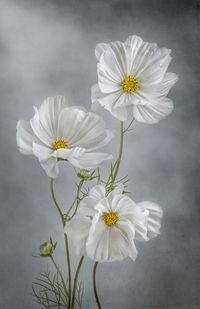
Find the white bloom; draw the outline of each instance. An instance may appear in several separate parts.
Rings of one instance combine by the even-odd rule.
[[[20,120],[17,125],[17,143],[20,151],[24,154],[36,156],[49,177],[55,178],[59,174],[58,163],[58,158],[67,159],[70,163],[76,167],[86,169],[94,169],[104,160],[112,159],[112,156],[105,153],[97,152],[92,151],[106,145],[112,137],[112,133],[110,131],[106,130],[104,121],[96,114],[86,111],[77,107],[70,107],[66,102],[65,97],[61,96],[47,98],[42,104],[38,110],[35,106],[35,116],[29,121],[31,122]]]
[[[127,107],[132,105],[133,111],[133,115],[135,119],[141,122],[152,124],[157,122],[166,117],[173,109],[173,103],[167,96],[169,91],[178,79],[176,74],[166,72],[171,61],[172,57],[170,56],[171,50],[164,48],[159,48],[157,44],[144,42],[140,37],[134,35],[127,38],[124,43],[119,41],[113,42],[107,44],[103,43],[97,45],[95,51],[96,56],[98,60],[98,83],[92,87],[92,102],[95,103],[97,102],[106,109],[115,117],[123,121],[127,119]]]
[[[123,186],[120,186],[106,196],[106,191],[104,186],[100,185],[96,185],[90,190],[89,194],[80,204],[77,212],[73,219],[65,224],[65,231],[72,242],[76,254],[81,255],[87,254],[93,260],[101,262],[121,260],[129,256],[131,258],[135,261],[137,254],[137,250],[135,246],[134,240],[147,241],[151,238],[159,235],[160,223],[162,216],[162,210],[158,205],[151,202],[144,202],[137,204],[127,196],[122,194],[123,190]]]

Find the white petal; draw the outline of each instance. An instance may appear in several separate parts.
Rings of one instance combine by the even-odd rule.
[[[126,218],[134,225],[135,229],[135,239],[139,241],[148,241],[149,239],[148,235],[147,222],[147,214],[145,211],[144,213],[138,212],[136,215],[136,213],[131,216],[132,215],[127,216]]]
[[[95,205],[95,209],[99,214],[103,215],[105,213],[112,212],[112,207],[111,203],[110,203],[108,198],[105,198],[101,200],[98,202],[99,203]]]
[[[157,44],[155,43],[150,43],[144,42],[142,48],[141,54],[143,54],[143,56],[137,69],[137,73],[135,74],[140,74],[145,71],[148,71],[151,67],[155,66],[159,66],[161,68],[164,63],[166,63],[166,59],[171,60],[171,55],[170,57],[171,50],[166,48],[159,48]]]
[[[124,105],[128,105],[131,103],[129,102],[130,96],[127,94],[123,93],[121,89],[118,91],[107,94],[102,93],[98,85],[94,85],[91,90],[92,90],[91,97],[93,105],[96,101],[97,102],[102,106],[109,111],[117,107],[120,107]]]
[[[173,86],[178,80],[178,76],[174,73],[166,73],[163,79],[158,83],[154,85],[147,83],[146,85],[142,84],[140,89],[135,95],[140,97],[148,101],[151,100],[156,97],[157,98],[164,97],[162,96],[167,96],[170,90]]]
[[[152,56],[158,48],[157,44],[153,43],[143,42],[140,41],[136,50],[134,50],[130,48],[128,49],[131,51],[130,56],[130,62],[131,62],[130,66],[130,70],[129,75],[133,75],[138,77],[140,75],[141,71],[145,66],[148,62],[149,59],[152,59]]]
[[[130,59],[131,57],[132,61],[134,61],[136,56],[137,56],[138,52],[140,49],[143,43],[143,41],[139,36],[133,35],[131,36],[129,36],[124,43],[126,47],[127,50],[128,48]]]
[[[51,148],[47,147],[44,145],[43,145],[33,142],[33,152],[35,156],[38,156],[36,157],[40,160],[44,160],[42,159],[46,160],[48,157],[52,156],[53,152],[53,150]]]
[[[101,142],[97,143],[96,144],[96,145],[91,148],[91,147],[86,150],[91,151],[92,151],[103,147],[109,143],[113,138],[114,137],[114,133],[113,132],[109,130],[105,130],[105,137]]]
[[[143,41],[139,36],[133,35],[134,36],[129,36],[126,40],[124,44],[125,44],[128,56],[129,64],[129,69],[127,73],[127,75],[135,75],[135,71],[136,72],[142,57],[141,58],[142,51],[142,47],[143,47],[145,43]]]
[[[135,228],[133,224],[128,220],[119,220],[119,223],[118,221],[117,226],[120,230],[124,238],[127,240],[128,244],[128,256],[133,260],[135,260],[137,256],[138,251],[137,250],[134,243],[135,233]]]
[[[144,105],[134,105],[133,108],[133,113],[134,117],[137,121],[145,123],[152,124],[159,122],[160,120],[165,118],[172,112],[173,108],[173,103],[170,99],[163,97],[165,98],[159,99],[161,100],[155,99],[155,101],[153,102],[149,102],[148,104]]]
[[[152,89],[142,88],[137,92],[132,94],[133,99],[132,100],[132,105],[147,105],[149,102],[154,100],[157,99],[154,95],[153,97],[153,93]]]
[[[70,108],[72,107],[63,109],[61,113],[60,114],[58,126],[58,139],[63,139],[67,141],[71,148],[73,145],[74,137],[76,137],[77,132],[79,129],[86,116],[86,112],[85,112],[82,110],[75,108]]]
[[[53,178],[57,177],[59,172],[57,158],[53,157],[52,154],[53,153],[52,149],[49,148],[45,146],[37,144],[38,143],[33,143],[33,152],[37,157],[38,158],[41,165],[49,177]]]
[[[68,159],[68,160],[73,158],[77,158],[81,157],[84,152],[85,154],[85,149],[80,147],[75,147],[71,149],[65,149],[61,148],[53,152],[52,156],[56,157],[57,158]]]
[[[20,120],[17,124],[17,133],[16,138],[17,140],[17,144],[21,153],[29,155],[33,154],[32,147],[32,143],[38,141],[37,137],[35,135],[32,130],[30,126],[30,123],[26,121]]]
[[[129,220],[123,219],[122,220],[119,216],[119,221],[117,222],[117,226],[122,232],[126,238],[130,241],[132,241],[135,237],[135,230],[134,226]]]
[[[100,89],[103,93],[107,93],[119,91],[122,88],[121,83],[123,79],[123,78],[120,73],[120,77],[115,74],[117,73],[113,73],[113,72],[110,67],[104,65],[106,64],[100,63],[97,66],[98,82]]]
[[[139,203],[138,202],[138,207],[140,207],[144,210],[148,209],[147,210],[151,213],[149,214],[154,215],[160,218],[161,219],[163,215],[163,212],[161,208],[158,204],[148,201],[144,201]]]
[[[136,210],[137,212],[137,206],[131,198],[130,198],[126,195],[119,194],[115,195],[113,190],[108,196],[109,203],[111,204],[112,210],[113,211],[119,213],[120,215],[133,214]]]
[[[77,219],[76,217],[71,220],[72,221],[67,222],[65,226],[64,231],[66,233],[70,240],[76,255],[84,255],[85,253],[85,247],[87,239],[91,225],[91,219],[87,218],[79,218]]]
[[[119,229],[114,227],[110,228],[106,226],[101,217],[100,218],[98,213],[92,220],[92,225],[90,230],[88,239],[86,245],[86,251],[88,256],[92,259],[99,262],[110,262],[116,260],[121,260],[129,255],[129,244],[128,240],[124,237]]]
[[[151,55],[151,52],[146,54],[146,56],[135,74],[141,80],[141,84],[145,85],[152,85],[157,84],[157,83],[162,81],[162,80],[171,61],[172,57],[170,56],[171,50],[163,48],[156,48],[156,46],[154,52],[153,50],[153,55]]]
[[[129,257],[134,261],[135,261],[138,253],[137,249],[135,245],[134,241],[131,241],[129,247]]]
[[[122,91],[120,91],[117,95],[116,92],[114,97],[114,93],[109,95],[107,96],[105,95],[100,101],[105,104],[107,100],[109,102],[110,100],[110,105],[106,104],[106,106],[110,106],[110,109],[117,109],[115,108],[130,106],[128,105],[133,104],[134,99],[134,95],[130,93],[126,93]],[[109,108],[108,109],[109,111]]]
[[[98,61],[99,60],[100,60],[101,55],[105,52],[109,45],[105,43],[100,43],[96,45],[95,51],[95,55]]]
[[[83,199],[83,200],[81,203],[81,207],[79,207],[78,212],[80,215],[84,216],[88,216],[93,217],[97,212],[102,213],[103,211],[104,206],[100,207],[101,203],[105,203],[103,202],[107,200],[105,197],[106,193],[106,190],[104,186],[99,184],[91,188],[87,197]]]
[[[76,214],[76,218],[79,217],[93,217],[96,213],[96,209],[95,211],[94,207],[98,201],[94,198],[90,196],[87,196],[80,202],[77,213]]]
[[[143,211],[135,202],[126,195],[119,195],[121,194],[114,195],[114,191],[108,195],[109,204],[111,205],[112,211],[116,212],[121,220],[123,221],[124,220],[128,222],[131,222],[132,226],[134,226],[135,230],[135,238],[138,240],[146,241],[148,240],[147,233],[147,226],[146,222],[147,222],[148,211]]]
[[[44,169],[47,175],[52,178],[56,178],[58,176],[59,172],[58,163],[56,159],[52,157],[48,157],[50,158],[45,161],[41,161],[40,163],[41,165]]]
[[[126,213],[124,210],[123,214],[121,210],[119,213],[119,223],[125,221],[123,222],[128,222],[134,227],[135,233],[134,237],[136,240],[143,241],[149,241],[147,223],[148,211],[143,211],[137,207],[135,208],[133,208],[132,214],[130,211]]]
[[[97,185],[91,188],[89,192],[89,197],[90,197],[96,201],[96,203],[98,202],[105,197],[106,193],[106,190],[104,186],[99,184],[100,185]]]
[[[79,168],[88,169],[94,169],[100,165],[104,160],[110,160],[114,157],[113,156],[105,153],[86,153],[86,152],[84,153],[78,157],[72,157],[68,158],[68,161],[75,166]]]
[[[99,86],[102,92],[107,93],[115,91],[120,90],[122,81],[127,75],[128,65],[125,45],[121,42],[116,41],[118,42],[112,42],[102,55],[100,61],[98,65],[98,78]]]
[[[149,217],[148,220],[148,235],[149,239],[157,237],[160,234],[161,222],[156,219],[152,218],[154,217]]]
[[[92,107],[92,111],[96,111],[95,112],[100,110],[100,106],[102,106],[106,109],[110,111],[113,105],[115,105],[116,101],[118,100],[122,93],[122,92],[120,89],[119,91],[107,94],[102,93],[97,83],[91,87],[91,95]]]
[[[48,97],[42,104],[38,110],[38,111],[40,122],[42,126],[46,131],[51,133],[52,136],[57,137],[58,122],[59,116],[61,112],[64,108],[68,106],[68,105],[64,96],[57,96],[53,97]]]
[[[77,128],[76,136],[74,138],[72,142],[74,146],[79,146],[87,149],[91,151],[100,148],[104,146],[112,139],[113,135],[111,131],[107,130],[106,129],[105,123],[101,117],[91,112],[86,115],[79,128]]]
[[[96,261],[97,261],[96,253],[97,254],[99,255],[99,252],[96,252],[100,241],[107,231],[106,230],[105,224],[102,221],[99,214],[96,214],[93,219],[89,234],[89,236],[86,243],[86,251],[88,256]],[[106,244],[105,240],[104,243],[105,244]],[[103,252],[102,253],[103,255]]]
[[[40,118],[39,113],[37,108],[35,106],[35,113],[34,117],[30,120],[30,124],[33,131],[40,141],[46,145],[50,147],[52,147],[51,146],[55,140],[55,136],[53,136],[51,130],[47,131],[43,126],[40,120]]]
[[[136,227],[135,225],[136,231],[135,238],[136,240],[144,242],[149,240],[148,232],[146,227],[145,225],[141,223],[141,224],[138,223]]]
[[[67,100],[65,96],[61,95],[57,95],[53,97],[54,99],[55,104],[54,109],[55,118],[57,118],[57,117],[64,108],[69,106],[69,102]]]
[[[81,123],[80,124],[76,129],[76,133],[73,138],[72,142],[74,146],[80,146],[84,148],[90,148],[94,147],[103,140],[105,139],[106,135],[105,123],[104,122],[102,118],[96,114],[89,112],[90,113],[85,113],[84,118],[83,118]]]
[[[178,76],[174,73],[166,73],[164,77],[164,78],[160,84],[156,85],[156,87],[155,91],[157,95],[161,97],[162,96],[167,96],[170,90],[178,80]]]
[[[59,119],[59,138],[67,141],[70,147],[79,147],[86,148],[91,151],[92,150],[97,149],[104,146],[111,140],[112,136],[111,132],[106,130],[104,121],[101,117],[91,112],[87,113],[77,109],[70,109],[72,108],[63,110]]]
[[[92,104],[93,104],[103,97],[104,95],[99,88],[98,84],[94,84],[91,88],[91,98]]]
[[[114,108],[113,107],[110,111],[112,115],[116,118],[121,121],[126,121],[128,116],[127,113],[127,108],[122,106],[120,107]]]
[[[147,218],[148,237],[151,238],[153,238],[159,235],[160,233],[161,220],[163,215],[163,212],[159,205],[152,202],[146,201],[142,202],[137,205],[143,210],[148,210],[149,214]]]

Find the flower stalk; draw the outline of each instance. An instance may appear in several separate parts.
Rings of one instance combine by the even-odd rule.
[[[120,140],[119,155],[117,161],[116,168],[114,172],[113,181],[113,185],[115,181],[118,173],[122,157],[123,150],[124,136],[124,126],[123,122],[120,122]]]
[[[66,234],[64,234],[65,241],[65,245],[67,261],[68,277],[68,291],[69,295],[68,300],[68,305],[67,309],[70,309],[71,305],[71,270],[70,255],[69,248],[68,239]],[[51,178],[50,186],[51,190],[51,194],[56,208],[59,214],[63,227],[64,229],[65,223],[64,216],[59,206],[55,196],[54,189],[54,180],[55,179]]]
[[[71,309],[74,309],[75,301],[76,292],[77,288],[78,278],[79,274],[84,258],[84,256],[82,256],[79,262],[76,272],[74,280],[74,285],[72,293],[72,300]]]
[[[98,309],[102,309],[98,295],[96,283],[96,272],[98,264],[98,262],[95,262],[93,269],[93,287],[95,298],[98,308]]]
[[[80,202],[80,194],[84,181],[84,179],[81,179],[77,187],[77,193],[75,198],[72,204],[68,210],[66,214],[66,220],[69,221],[73,218],[76,213],[76,212],[78,208],[78,206]],[[74,204],[75,206],[76,204],[75,209],[72,215],[70,217],[70,213],[74,206]]]
[[[51,178],[50,183],[50,187],[52,198],[54,202],[56,208],[59,214],[63,227],[64,227],[65,223],[63,214],[59,206],[55,197],[54,188],[54,180],[55,179]]]

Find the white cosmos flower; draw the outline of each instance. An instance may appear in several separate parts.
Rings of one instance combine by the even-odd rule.
[[[137,204],[127,196],[122,194],[123,190],[123,186],[119,186],[113,191],[106,196],[106,191],[104,186],[100,185],[96,185],[90,190],[89,194],[80,204],[77,212],[70,222],[66,222],[65,231],[72,242],[76,254],[81,255],[85,255],[86,254],[92,259],[99,262],[110,262],[116,260],[121,260],[129,256],[131,259],[135,260],[137,255],[137,250],[134,242],[135,240],[144,241],[148,241],[150,238],[155,237],[159,234],[160,227],[160,223],[162,216],[162,210],[158,205],[151,202],[144,202]]]
[[[95,103],[97,102],[111,113],[115,117],[122,121],[127,120],[127,107],[132,106],[134,118],[140,122],[152,124],[157,122],[166,117],[173,109],[173,103],[167,96],[169,91],[178,79],[177,75],[173,73],[166,73],[172,58],[170,55],[171,50],[164,48],[159,48],[157,44],[144,42],[140,37],[135,35],[127,38],[125,42],[116,41],[107,44],[103,43],[97,45],[95,51],[96,56],[98,60],[98,83],[92,87],[92,102]]]
[[[27,121],[20,120],[17,125],[17,142],[20,152],[24,154],[36,156],[49,177],[55,178],[59,174],[58,163],[58,158],[67,159],[70,163],[76,167],[86,169],[94,169],[104,160],[112,159],[112,156],[101,152],[93,152],[94,150],[104,146],[109,142],[112,137],[112,133],[105,128],[105,124],[101,117],[95,114],[76,107],[70,107],[63,96],[48,97],[42,104],[38,110],[35,106],[35,115],[29,122]]]

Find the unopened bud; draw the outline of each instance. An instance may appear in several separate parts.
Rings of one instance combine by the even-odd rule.
[[[52,255],[56,247],[56,244],[54,244],[51,242],[47,242],[43,243],[40,247],[40,256],[43,257],[48,257]]]
[[[81,169],[77,175],[78,175],[78,177],[84,180],[91,180],[92,179],[92,175],[90,171],[85,169]]]

